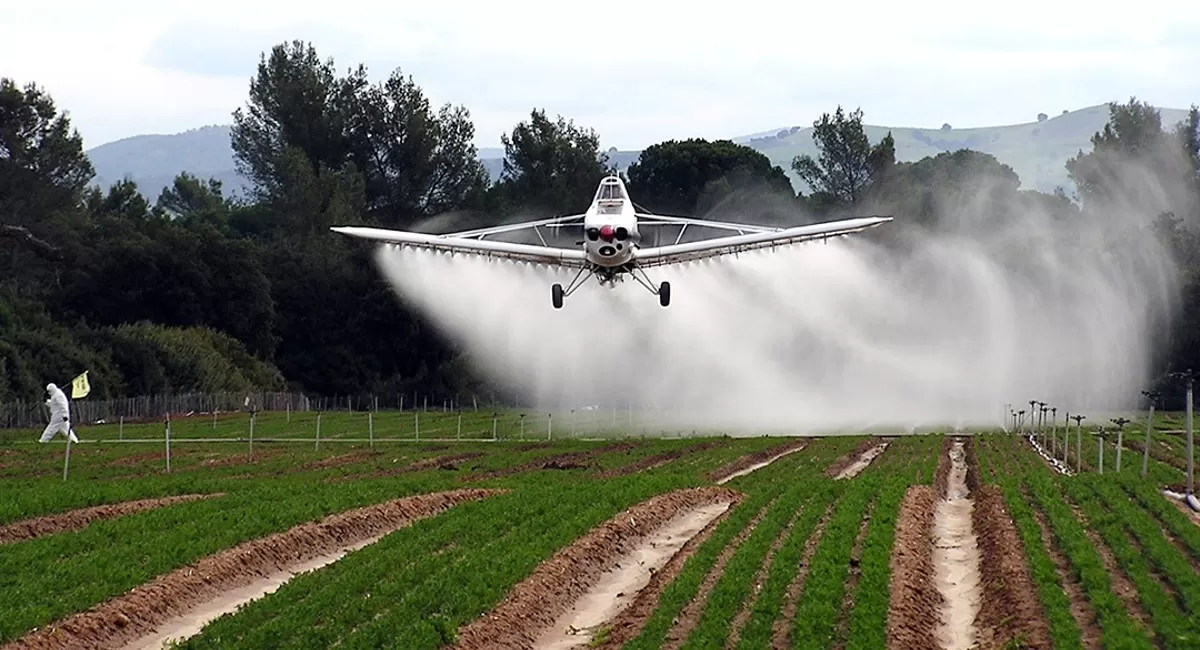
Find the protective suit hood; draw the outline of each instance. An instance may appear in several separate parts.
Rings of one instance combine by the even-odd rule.
[[[47,392],[48,392],[52,393],[58,389],[58,387],[53,383],[48,383],[46,387]]]

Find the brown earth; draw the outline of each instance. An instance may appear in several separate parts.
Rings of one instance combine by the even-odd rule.
[[[1024,552],[1024,548],[1015,524],[1006,509],[1001,491],[994,486],[981,484],[979,463],[975,447],[975,440],[970,438],[965,446],[968,469],[966,480],[968,489],[973,496],[972,524],[980,554],[980,585],[982,597],[975,623],[978,630],[981,650],[992,648],[1052,648],[1051,635]]]
[[[854,449],[840,457],[827,467],[823,474],[833,479],[840,474],[866,452],[883,442],[883,439],[877,436],[873,436],[859,443]]]
[[[682,449],[658,453],[643,458],[626,465],[602,471],[595,474],[594,478],[604,479],[627,475],[649,470],[664,465],[685,455],[697,453],[716,447],[720,443],[712,442],[706,442],[688,446]]]
[[[366,451],[358,451],[333,456],[310,462],[303,465],[298,471],[329,469],[368,460],[377,457],[380,452]]]
[[[662,593],[674,580],[682,570],[685,563],[729,515],[743,498],[739,495],[731,508],[717,517],[696,535],[685,543],[681,549],[656,573],[628,606],[607,624],[608,631],[603,640],[588,646],[594,650],[617,650],[640,633],[658,605]]]
[[[0,544],[30,539],[60,532],[81,529],[94,521],[114,518],[133,513],[157,508],[179,503],[222,496],[224,493],[194,494],[157,498],[153,498],[89,507],[52,515],[37,517],[0,526]]]
[[[557,469],[569,464],[573,468],[587,468],[593,465],[589,462],[595,455],[628,452],[636,449],[638,445],[632,442],[619,442],[608,444],[589,450],[566,452],[532,460],[513,466],[468,476],[461,478],[465,482],[474,482],[487,479],[508,476],[521,473],[543,469]]]
[[[286,569],[344,546],[406,525],[415,520],[435,515],[461,502],[485,498],[504,490],[462,489],[402,498],[333,515],[319,521],[306,523],[286,531],[243,543],[156,578],[152,581],[90,609],[39,629],[5,646],[2,650],[101,650],[120,647],[153,632],[156,627],[198,605],[218,597],[225,591],[251,584],[261,576]]]
[[[937,647],[934,631],[943,598],[933,583],[934,567],[932,562],[933,542],[933,525],[937,496],[929,485],[914,485],[908,489],[902,501],[896,524],[894,546],[891,558],[891,572],[889,584],[889,610],[887,620],[887,649],[892,650],[926,650]],[[942,464],[939,458],[939,472]]]
[[[569,545],[541,564],[524,580],[518,584],[490,611],[460,629],[454,649],[467,650],[501,647],[508,648],[531,648],[540,633],[551,625],[607,571],[617,565],[622,556],[634,548],[641,539],[686,510],[710,503],[740,500],[741,494],[719,486],[682,489],[659,495],[625,510]]]
[[[458,454],[448,454],[419,460],[400,467],[384,469],[379,469],[367,473],[349,474],[327,478],[325,482],[341,482],[353,480],[376,478],[383,478],[433,469],[456,470],[459,462],[473,459],[483,456],[484,452],[467,452]]]
[[[708,473],[707,479],[714,482],[721,481],[734,474],[755,465],[766,461],[778,455],[794,450],[804,448],[808,443],[808,439],[798,439],[764,449],[741,457],[727,464]]]

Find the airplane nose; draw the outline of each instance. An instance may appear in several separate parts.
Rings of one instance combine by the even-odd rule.
[[[606,225],[601,227],[600,232],[600,237],[605,241],[612,242],[614,235],[614,231],[611,225]]]

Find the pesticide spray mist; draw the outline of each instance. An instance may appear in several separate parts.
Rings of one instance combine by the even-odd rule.
[[[555,310],[550,303],[551,283],[568,284],[575,273],[522,263],[408,249],[379,248],[376,261],[398,294],[462,344],[483,372],[516,389],[539,409],[575,409],[588,405],[649,410],[667,427],[719,429],[738,435],[777,432],[801,433],[851,428],[998,425],[1006,418],[1005,404],[1039,399],[1071,411],[1131,407],[1147,377],[1154,326],[1170,316],[1175,303],[1177,268],[1148,225],[1121,209],[1064,220],[1028,206],[999,226],[981,216],[993,188],[981,179],[977,193],[944,206],[954,223],[939,234],[914,234],[898,247],[855,236],[647,270],[653,282],[671,281],[673,303],[667,308],[632,278],[610,290],[591,281]],[[900,227],[903,213],[882,228]]]

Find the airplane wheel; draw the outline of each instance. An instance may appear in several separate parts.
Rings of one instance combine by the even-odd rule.
[[[552,301],[555,309],[561,309],[563,305],[564,291],[561,284],[555,283],[552,287]]]
[[[659,291],[660,305],[664,307],[668,306],[670,302],[670,282],[665,281],[660,284]]]

